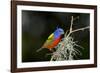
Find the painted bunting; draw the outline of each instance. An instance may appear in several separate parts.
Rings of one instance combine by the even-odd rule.
[[[38,52],[44,48],[46,48],[50,50],[51,52],[52,50],[56,45],[57,47],[57,44],[61,41],[62,37],[63,33],[64,35],[64,30],[61,28],[57,28],[48,38],[40,49],[37,50],[37,52]]]

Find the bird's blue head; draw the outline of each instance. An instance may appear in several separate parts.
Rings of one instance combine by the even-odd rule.
[[[54,37],[55,39],[60,37],[59,36],[63,35],[64,34],[64,30],[61,28],[57,28],[54,33]]]
[[[64,30],[61,28],[57,28],[56,32],[61,33],[59,34],[64,34]]]
[[[60,35],[64,34],[64,30],[61,28],[57,28],[55,31],[55,33]]]

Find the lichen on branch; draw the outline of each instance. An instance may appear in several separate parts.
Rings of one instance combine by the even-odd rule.
[[[77,55],[82,55],[81,51],[78,50],[77,47],[80,48],[84,48],[82,46],[78,45],[76,41],[74,41],[74,39],[71,35],[72,33],[77,32],[83,30],[89,29],[89,26],[86,27],[73,30],[72,28],[73,22],[75,20],[80,17],[74,18],[73,17],[72,15],[71,19],[71,23],[69,31],[69,32],[68,34],[66,30],[66,33],[65,31],[64,38],[62,38],[62,39],[56,47],[55,46],[56,51],[52,53],[54,54],[52,55],[50,61],[58,61],[69,60],[73,60],[74,58],[72,57],[76,56],[77,58]]]

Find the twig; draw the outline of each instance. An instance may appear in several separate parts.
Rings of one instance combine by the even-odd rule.
[[[86,29],[87,29],[91,28],[88,26],[86,27],[77,29],[70,32],[69,33],[67,36],[69,36],[71,34],[75,32],[82,31]]]
[[[84,30],[89,28],[89,26],[86,27],[78,29],[72,31],[71,33],[76,32],[82,30]]]
[[[74,21],[73,16],[71,16],[71,22],[69,34],[72,30],[73,21],[73,19]],[[68,29],[67,31],[66,29],[65,35],[66,37],[67,33]]]
[[[71,20],[70,32],[72,32],[72,28],[73,22],[73,17],[72,15]]]
[[[76,21],[74,20],[79,19],[79,17],[78,15],[77,17],[73,18],[73,21]]]
[[[71,22],[70,31],[71,33],[72,29],[73,21],[76,21],[74,20],[79,19],[79,16],[75,17],[75,19],[72,15],[71,18]],[[67,34],[68,30],[66,30],[65,37]]]
[[[83,28],[75,29],[77,30],[72,30],[72,28],[73,22],[76,18],[80,18],[78,17],[77,17],[74,19],[72,15],[71,20],[70,30],[68,34],[68,36],[67,34],[67,32],[66,30],[65,36],[67,35],[67,36],[67,37],[72,33],[82,30],[88,29],[90,27],[88,26]]]

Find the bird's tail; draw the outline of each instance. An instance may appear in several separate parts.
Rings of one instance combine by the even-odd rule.
[[[39,48],[39,49],[35,51],[38,52],[42,50],[44,48]]]

